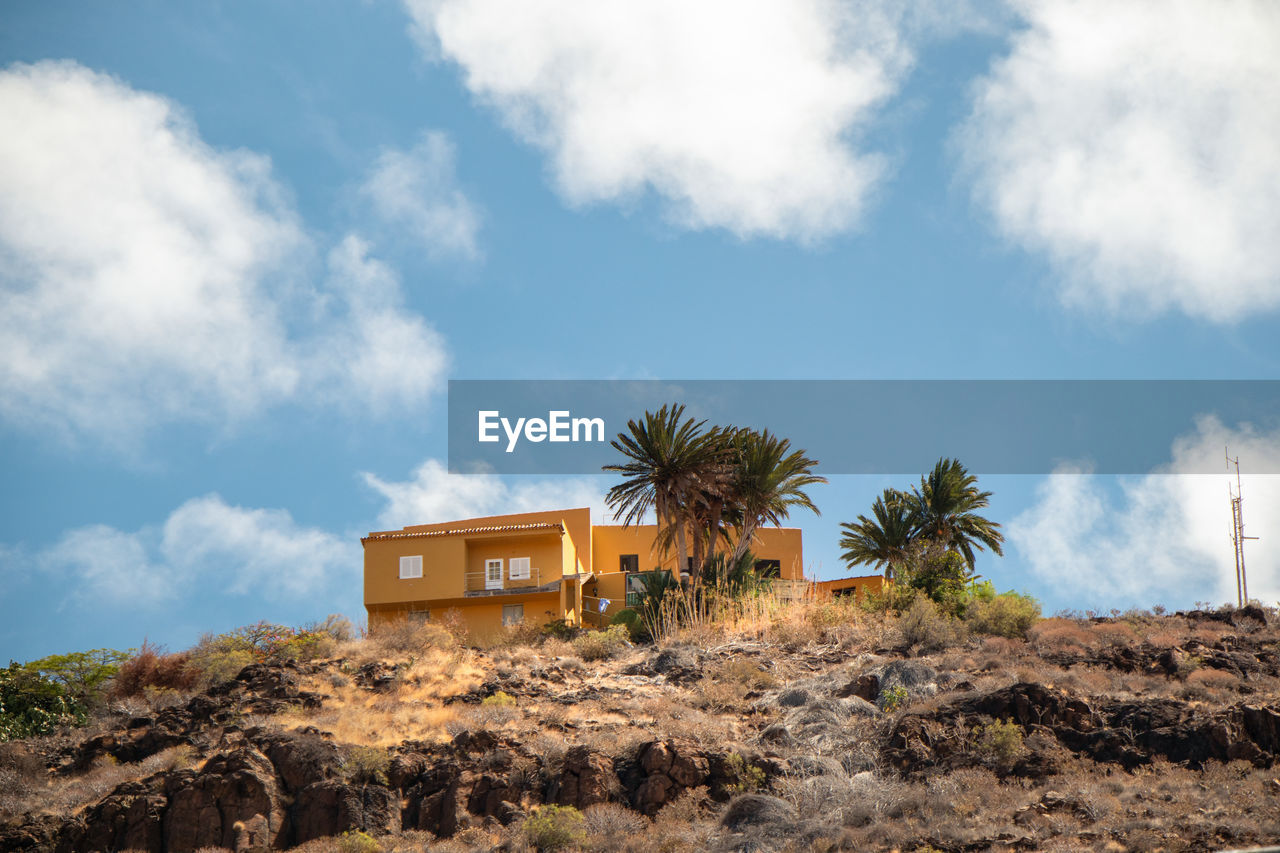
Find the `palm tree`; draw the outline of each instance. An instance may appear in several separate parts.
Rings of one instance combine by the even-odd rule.
[[[997,556],[1002,554],[1003,535],[999,531],[1000,526],[975,512],[988,506],[991,492],[981,491],[976,486],[977,479],[958,460],[942,458],[927,476],[921,478],[920,487],[913,487],[910,499],[918,536],[938,543],[962,555],[971,570],[975,561],[974,548],[989,547]]]
[[[745,429],[736,431],[734,443],[737,453],[737,462],[731,487],[731,516],[737,527],[738,538],[732,558],[734,562],[740,560],[750,546],[756,529],[763,524],[779,525],[795,506],[821,514],[805,490],[808,486],[827,482],[826,478],[811,473],[818,462],[806,456],[802,450],[791,451],[789,440],[776,437],[767,430],[760,432]]]
[[[872,519],[860,514],[856,523],[841,523],[844,532],[839,544],[845,550],[841,557],[850,565],[869,564],[884,568],[886,578],[893,579],[896,567],[906,563],[917,532],[917,525],[911,496],[889,487],[872,504]]]
[[[624,464],[604,466],[604,470],[623,474],[623,482],[611,488],[606,497],[607,504],[627,526],[641,521],[650,509],[655,512],[662,542],[676,541],[680,572],[687,566],[686,528],[692,519],[690,504],[724,478],[725,446],[718,428],[703,432],[705,422],[683,417],[684,405],[664,406],[656,413],[646,412],[642,421],[628,421],[628,430],[610,444],[630,460]]]

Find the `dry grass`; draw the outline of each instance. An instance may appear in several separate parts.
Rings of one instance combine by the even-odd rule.
[[[100,800],[122,783],[146,778],[160,772],[198,765],[198,760],[191,747],[183,745],[169,748],[136,763],[120,763],[108,756],[100,759],[85,773],[71,777],[42,774],[4,780],[3,792],[0,796],[0,815],[47,814],[67,817]]]
[[[354,670],[361,663],[395,658],[378,658],[383,653],[398,654],[411,660],[402,670],[396,684],[388,692],[374,693],[347,678],[345,682],[325,673],[310,677],[303,686],[324,696],[322,707],[313,711],[298,711],[281,717],[287,728],[313,726],[331,733],[340,742],[370,746],[393,746],[405,740],[440,741],[448,738],[448,726],[459,716],[455,706],[445,706],[444,700],[476,688],[486,675],[484,669],[477,665],[471,653],[454,645],[418,645],[404,639],[414,633],[406,632],[400,635],[380,635],[377,641],[368,640],[343,648],[349,658],[345,668]],[[418,637],[428,635],[416,625]]]

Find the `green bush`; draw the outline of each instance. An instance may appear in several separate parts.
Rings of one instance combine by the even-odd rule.
[[[651,638],[642,618],[636,610],[629,608],[625,608],[616,613],[611,620],[611,625],[621,625],[625,627],[632,642],[646,642]]]
[[[743,793],[752,793],[760,790],[765,786],[766,778],[764,770],[750,762],[739,753],[730,753],[725,760],[726,770],[726,775],[731,781],[725,786],[730,790]]]
[[[515,707],[516,703],[515,698],[503,691],[498,691],[493,694],[485,698],[481,702],[481,706],[492,707]]]
[[[6,669],[0,669],[0,742],[48,734],[58,727],[66,725],[78,726],[87,723],[87,709],[69,695],[64,685],[12,661]]]
[[[385,849],[381,843],[373,836],[363,831],[357,830],[348,830],[338,837],[336,846],[339,853],[382,853]]]
[[[307,661],[330,655],[336,646],[337,636],[345,630],[336,617],[332,616],[314,627],[299,629],[264,621],[237,628],[222,634],[205,634],[190,652],[189,664],[202,674],[201,681],[207,686],[234,678],[244,666],[254,663],[283,663],[289,661]]]
[[[581,629],[569,624],[564,618],[558,618],[549,621],[538,630],[541,635],[565,641],[573,640],[579,634]]]
[[[582,845],[586,840],[586,834],[584,817],[575,807],[569,806],[546,805],[539,808],[524,821],[523,830],[526,839],[531,846],[541,851],[553,851]]]
[[[979,753],[987,760],[998,765],[1006,766],[1012,764],[1024,751],[1022,728],[1012,721],[998,721],[979,727],[977,746]]]
[[[887,713],[894,713],[905,705],[909,698],[909,694],[906,688],[901,685],[894,685],[881,692],[880,697],[882,710]]]
[[[612,625],[604,629],[585,632],[572,641],[575,653],[585,661],[592,661],[612,658],[629,645],[629,629],[622,625]]]
[[[25,670],[61,685],[69,697],[86,708],[94,706],[100,702],[110,681],[118,672],[122,663],[133,655],[134,650],[123,651],[102,648],[50,656],[22,665]]]
[[[190,651],[189,664],[199,675],[199,683],[206,687],[234,679],[243,668],[255,662],[255,655],[249,649],[229,647],[229,645],[207,637],[210,641],[203,640]]]
[[[965,622],[974,632],[1011,638],[1025,638],[1029,629],[1039,620],[1041,613],[1040,605],[1035,598],[1014,592],[1007,592],[999,595],[975,596],[965,610]]]

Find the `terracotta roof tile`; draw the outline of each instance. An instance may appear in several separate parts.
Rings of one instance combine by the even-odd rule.
[[[499,532],[518,532],[538,530],[552,530],[563,532],[563,525],[555,522],[538,522],[534,523],[454,528],[428,531],[403,531],[374,533],[362,538],[361,541],[419,538]]]

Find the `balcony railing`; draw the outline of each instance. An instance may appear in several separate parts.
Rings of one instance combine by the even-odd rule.
[[[539,568],[530,568],[527,578],[510,578],[506,565],[501,572],[491,574],[487,571],[464,573],[464,593],[469,596],[496,595],[507,593],[529,592],[560,578],[547,573],[546,580]]]

